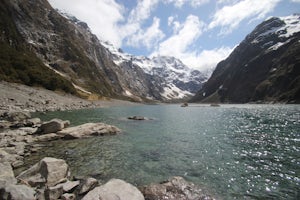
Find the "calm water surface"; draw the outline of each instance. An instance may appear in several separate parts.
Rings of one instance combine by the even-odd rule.
[[[65,141],[56,141],[49,143],[47,147],[27,161],[33,163],[45,156],[51,156],[66,159],[71,168],[72,174],[83,175],[95,175],[104,181],[113,177],[123,179],[135,185],[143,185],[168,179],[172,176],[183,176],[188,180],[203,186],[225,199],[299,199],[300,195],[300,105],[222,105],[221,107],[193,106],[182,108],[178,105],[148,105],[144,106],[103,108],[76,111],[52,112],[38,116],[45,120],[56,118],[66,119],[70,120],[72,125],[76,125],[88,122],[103,122],[118,126],[124,131],[122,135]],[[139,115],[154,119],[147,121],[128,121],[127,116]]]

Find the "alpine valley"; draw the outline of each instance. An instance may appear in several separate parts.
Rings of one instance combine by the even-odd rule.
[[[258,25],[235,49],[228,58],[220,62],[210,78],[208,74],[192,69],[185,65],[178,59],[171,56],[148,57],[131,55],[116,48],[107,41],[102,41],[92,34],[87,24],[70,15],[54,10],[46,0],[32,0],[28,1],[16,0],[1,0],[0,7],[0,80],[25,84],[31,86],[42,86],[51,90],[60,90],[90,99],[98,99],[102,97],[107,97],[142,102],[180,102],[189,100],[193,102],[225,102],[232,103],[267,102],[300,103],[300,42],[300,25],[299,14],[280,18],[271,18]]]
[[[190,69],[179,60],[173,57],[157,57],[151,58],[134,56],[125,53],[109,44],[108,42],[100,41],[96,36],[92,34],[87,24],[67,14],[54,10],[46,0],[16,1],[5,0],[1,2],[1,42],[1,49],[7,49],[1,56],[1,78],[7,81],[11,81],[24,83],[28,85],[40,85],[44,86],[48,89],[62,89],[66,91],[75,91],[81,95],[87,97],[95,95],[137,101],[176,101],[186,99],[195,94],[201,87],[203,82],[208,78],[199,71]],[[17,57],[21,54],[31,54],[28,57],[19,59],[19,64],[7,58]],[[37,66],[33,73],[33,66],[36,66],[35,62],[39,63],[38,69]],[[69,86],[66,88],[62,88],[61,84]]]

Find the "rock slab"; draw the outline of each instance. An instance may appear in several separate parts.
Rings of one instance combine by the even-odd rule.
[[[95,136],[114,135],[121,132],[121,130],[114,126],[105,124],[103,123],[87,123],[85,124],[73,127],[66,128],[63,130],[58,132],[57,134],[66,139],[71,139],[82,138],[86,137]]]
[[[144,196],[142,194],[137,188],[130,184],[122,180],[118,179],[111,179],[110,181],[103,185],[95,188],[85,195],[82,200],[97,200],[101,199],[108,200],[144,200]]]

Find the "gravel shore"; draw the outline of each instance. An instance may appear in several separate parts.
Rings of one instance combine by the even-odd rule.
[[[10,111],[8,112],[17,111],[26,111],[30,112],[45,111],[68,110],[80,109],[85,108],[107,107],[116,106],[121,106],[140,105],[137,103],[113,99],[107,100],[91,101],[87,100],[68,94],[59,93],[48,90],[43,88],[31,87],[20,84],[12,83],[1,81],[0,84],[0,113]]]

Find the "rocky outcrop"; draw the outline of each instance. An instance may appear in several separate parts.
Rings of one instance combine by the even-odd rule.
[[[113,179],[101,186],[95,188],[84,196],[85,197],[81,200],[97,200],[101,199],[114,200],[144,200],[144,196],[142,194],[137,188],[130,184],[125,182],[125,181],[118,179]]]
[[[201,188],[198,186],[192,183],[188,182],[181,177],[173,177],[167,181],[160,184],[152,184],[148,186],[142,187],[141,190],[144,195],[145,199],[150,200],[159,200],[163,199],[174,200],[201,200],[199,199],[211,200],[216,199],[213,197]]]

